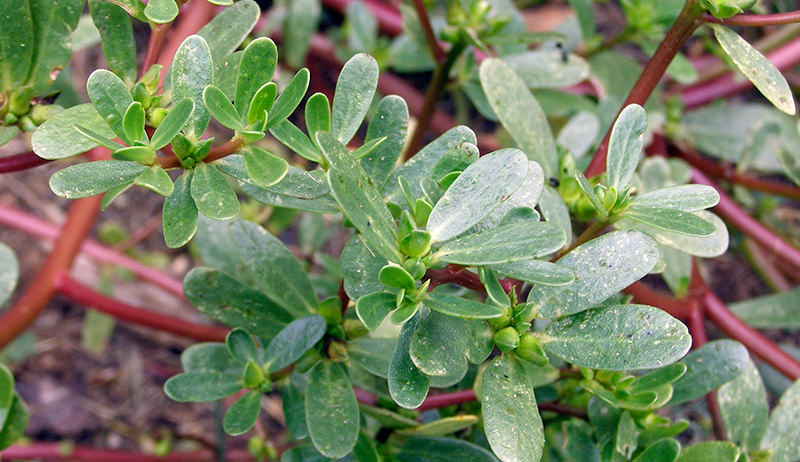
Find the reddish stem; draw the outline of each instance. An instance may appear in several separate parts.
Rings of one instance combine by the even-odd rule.
[[[788,24],[800,22],[800,9],[795,11],[773,14],[740,14],[729,18],[723,19],[717,18],[706,12],[702,18],[705,22],[721,24],[731,26],[741,26],[756,27]]]
[[[162,49],[168,32],[172,23],[166,23],[162,24],[159,24],[151,28],[151,31],[143,63],[140,70],[140,76],[143,76],[150,68],[154,64],[158,61]]]
[[[443,65],[446,58],[445,51],[442,45],[438,41],[433,30],[428,13],[422,0],[413,0],[414,7],[416,11],[427,42],[430,49],[433,54],[435,61],[439,66]]]
[[[691,172],[691,178],[694,183],[712,186],[719,192],[720,201],[715,210],[721,216],[731,224],[742,231],[765,249],[791,265],[796,271],[800,271],[800,250],[789,244],[750,215],[740,207],[717,185],[703,173],[693,168]]]
[[[136,307],[114,299],[93,290],[72,279],[67,273],[61,273],[56,280],[56,287],[59,292],[78,303],[84,304],[98,311],[111,315],[117,319],[200,341],[219,342],[224,342],[229,329],[221,327],[192,323],[175,317],[162,314]]]
[[[426,277],[432,280],[431,289],[437,285],[450,283],[459,285],[463,287],[482,292],[484,288],[477,274],[471,272],[460,266],[451,264],[442,269],[429,269],[426,274]]]
[[[166,456],[159,456],[135,452],[114,450],[109,450],[78,446],[66,452],[60,443],[34,443],[29,445],[20,445],[12,446],[4,450],[0,454],[3,460],[28,460],[78,462],[106,462],[110,461],[123,462],[212,462],[217,460],[215,455],[208,450],[180,452],[172,452]],[[227,461],[251,461],[255,460],[247,450],[230,450],[226,452]]]
[[[695,300],[691,300],[694,302],[694,308],[689,319],[689,328],[693,341],[692,348],[697,349],[707,343],[707,338],[704,315],[702,308]],[[706,395],[707,406],[712,419],[715,435],[718,440],[725,440],[725,430],[716,395],[716,391],[713,390]]]
[[[692,312],[692,308],[690,303],[684,300],[680,300],[660,293],[652,289],[641,282],[636,282],[624,290],[628,294],[633,296],[636,302],[655,306],[675,317],[679,319],[686,320],[690,319]]]
[[[0,174],[20,171],[30,169],[44,164],[50,162],[49,160],[41,158],[31,151],[27,152],[8,156],[0,157]]]

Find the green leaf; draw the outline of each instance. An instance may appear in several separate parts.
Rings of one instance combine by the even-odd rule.
[[[170,71],[173,101],[180,101],[186,97],[194,102],[194,108],[189,119],[183,128],[184,132],[195,139],[199,139],[207,128],[210,118],[209,114],[203,103],[203,92],[206,86],[213,84],[213,69],[212,58],[209,46],[201,36],[197,35],[188,36],[181,44],[175,55]]]
[[[496,458],[487,450],[479,446],[466,441],[452,438],[415,437],[410,439],[401,446],[390,446],[392,456],[399,462],[450,462],[456,460],[462,462],[497,462]]]
[[[345,63],[337,81],[332,107],[331,120],[331,132],[341,143],[346,145],[353,137],[364,119],[372,101],[377,86],[379,70],[377,61],[371,56],[364,54],[357,54]]]
[[[654,207],[664,209],[673,209],[688,212],[693,212],[710,208],[716,206],[719,201],[719,194],[713,187],[705,185],[692,185],[681,185],[659,189],[635,196],[631,201],[631,206],[638,207]]]
[[[286,119],[292,114],[299,104],[306,92],[308,87],[310,74],[308,70],[304,68],[297,72],[289,83],[275,100],[269,113],[266,129],[270,129]]]
[[[198,211],[191,194],[192,170],[187,170],[175,181],[173,192],[165,199],[162,214],[162,221],[163,233],[166,245],[170,248],[178,248],[189,242],[196,232],[198,225]]]
[[[13,251],[0,241],[0,308],[9,300],[19,279],[19,266],[18,261]],[[2,407],[2,399],[0,399],[0,407]],[[0,423],[0,428],[2,428],[2,423]],[[1,393],[0,398],[2,397]]]
[[[649,446],[633,460],[636,462],[675,462],[678,458],[681,449],[679,443],[673,439],[661,439]]]
[[[128,107],[133,101],[127,86],[116,74],[104,69],[98,69],[91,74],[87,81],[87,89],[88,95],[98,113],[111,128],[115,134],[131,145],[132,141],[126,135],[123,128],[124,115]]]
[[[637,394],[644,391],[654,390],[664,385],[671,384],[685,373],[687,368],[684,363],[679,362],[658,369],[636,378],[631,384],[629,390],[633,394]]]
[[[218,62],[238,48],[248,35],[258,20],[260,13],[260,8],[254,0],[239,0],[229,7],[224,9],[198,31],[198,35],[206,40],[211,56],[211,61]]]
[[[422,320],[419,312],[415,317],[406,322],[403,326],[390,363],[388,374],[388,387],[391,398],[401,407],[408,409],[414,409],[420,406],[427,395],[430,383],[428,377],[419,370],[410,357],[409,352],[411,341]]]
[[[347,44],[350,49],[363,52],[372,52],[375,48],[378,35],[378,21],[366,6],[360,1],[348,3],[345,13],[347,24]]]
[[[240,327],[260,337],[267,338],[272,338],[293,320],[293,315],[266,296],[219,271],[208,268],[199,267],[190,271],[184,278],[184,292],[188,300],[204,314],[229,326]]]
[[[533,389],[521,364],[507,354],[493,359],[484,372],[481,384],[481,406],[484,422],[484,428],[488,442],[495,454],[502,462],[526,462],[540,459],[544,442],[544,432]]]
[[[0,363],[0,430],[4,427],[7,419],[11,413],[14,395],[14,378],[12,372],[4,365]]]
[[[532,288],[527,301],[534,304],[541,317],[548,319],[576,313],[585,310],[615,294],[643,277],[657,264],[659,256],[657,245],[649,236],[639,232],[628,231],[608,233],[579,246],[557,261],[558,265],[573,270],[577,279],[569,285],[558,287],[537,285]]]
[[[243,158],[246,168],[247,174],[254,184],[260,187],[265,188],[272,186],[282,180],[287,173],[289,168],[288,162],[266,151],[255,146],[251,146],[250,149],[243,150]]]
[[[740,453],[739,449],[732,443],[723,441],[707,441],[683,448],[677,461],[680,462],[704,462],[708,461],[721,462],[735,462],[738,460]],[[774,461],[778,462],[775,458]]]
[[[314,391],[305,396],[306,418],[309,433],[314,446],[324,455],[331,458],[343,457],[352,451],[358,438],[359,428],[359,413],[357,401],[349,378],[344,368],[339,364],[325,360],[318,363],[309,373],[307,388]]]
[[[145,112],[141,104],[137,101],[130,104],[123,117],[123,129],[127,138],[132,141],[143,141],[145,121]]]
[[[781,73],[768,59],[734,31],[721,25],[710,24],[717,40],[725,52],[731,59],[736,66],[765,97],[777,108],[787,114],[794,115],[796,111],[794,99],[790,87]]]
[[[101,36],[103,53],[110,69],[127,83],[132,85],[137,79],[136,43],[134,39],[132,22],[127,12],[116,4],[103,0],[89,0],[89,7],[92,19]]]
[[[701,237],[675,232],[668,231],[637,221],[624,217],[615,223],[618,228],[638,230],[646,233],[654,238],[659,244],[667,246],[688,254],[707,258],[718,256],[725,252],[728,247],[729,237],[726,225],[719,217],[709,211],[699,211],[692,213],[710,224],[716,229],[711,235]]]
[[[443,294],[437,294],[435,293],[428,296],[424,301],[424,305],[432,310],[449,316],[453,316],[465,319],[490,319],[502,316],[505,312],[504,308],[496,305],[478,302]]]
[[[447,417],[432,421],[432,422],[410,428],[401,429],[396,432],[399,435],[415,437],[432,437],[448,435],[468,428],[476,424],[480,419],[474,415],[459,415],[457,416]]]
[[[748,453],[757,450],[766,429],[769,410],[765,386],[754,363],[751,360],[738,377],[720,387],[717,392],[717,399],[727,439],[734,443]]]
[[[480,81],[492,108],[505,128],[528,158],[536,161],[541,165],[546,176],[552,178],[558,175],[558,160],[554,141],[546,117],[538,103],[520,77],[506,64],[498,58],[485,59],[480,68]]]
[[[308,433],[305,418],[304,398],[296,385],[290,381],[285,385],[280,388],[282,407],[286,423],[286,427],[291,435],[296,439],[302,439],[307,437]]]
[[[7,419],[5,419],[5,425],[0,432],[0,449],[4,449],[12,444],[23,436],[26,427],[30,416],[28,410],[19,394],[15,393]]]
[[[686,354],[691,345],[691,338],[685,325],[665,312],[651,306],[631,304],[632,305],[618,305],[585,311],[553,322],[546,327],[547,342],[543,345],[546,351],[580,367],[609,370],[630,370],[654,368],[675,362]]]
[[[469,339],[471,325],[468,321],[436,312],[432,312],[420,323],[419,327],[412,336],[409,348],[409,354],[414,364],[424,373],[429,376],[442,377],[463,377],[467,370],[466,351]]]
[[[800,287],[789,291],[754,298],[730,304],[729,309],[739,318],[751,326],[757,328],[782,329],[793,329],[800,328],[800,319],[797,315],[797,308],[800,304]]]
[[[372,253],[365,245],[360,236],[355,235],[348,241],[343,250],[340,259],[344,275],[344,290],[352,300],[358,300],[365,295],[376,292],[381,292],[385,289],[375,276],[387,262],[379,256]]]
[[[242,363],[247,363],[250,361],[256,361],[259,356],[259,350],[252,337],[248,332],[241,328],[235,328],[228,333],[225,340],[225,344],[229,351],[231,356]]]
[[[312,36],[317,30],[319,25],[322,11],[320,0],[295,0],[287,4],[287,10],[282,29],[284,31],[282,51],[289,66],[293,68],[298,68],[304,65]]]
[[[33,20],[29,0],[20,0],[18,1],[0,3],[0,55],[0,90],[15,90],[25,82],[31,65],[34,51],[34,41]]]
[[[773,450],[772,462],[792,462],[800,458],[800,441],[796,437],[797,428],[800,423],[800,381],[795,381],[781,396],[770,416],[764,436],[761,442],[761,449]]]
[[[307,100],[305,108],[305,121],[308,134],[313,137],[316,132],[321,131],[331,131],[331,111],[330,104],[326,95],[322,93],[316,93]]]
[[[151,149],[147,146],[143,146],[133,145],[135,146],[122,147],[114,151],[111,156],[113,159],[121,161],[130,161],[142,164],[148,164],[153,162],[155,155]]]
[[[186,372],[224,372],[237,373],[242,370],[242,365],[233,361],[229,350],[225,344],[213,342],[206,342],[194,344],[184,350],[180,357],[181,365]]]
[[[260,131],[265,124],[264,122],[268,119],[268,111],[270,111],[274,103],[277,93],[277,85],[273,82],[268,82],[258,89],[252,99],[248,109],[246,123],[250,125],[256,125]],[[289,123],[287,120],[283,122]]]
[[[155,23],[161,24],[170,22],[175,19],[179,12],[178,6],[174,0],[150,0],[145,7],[144,13],[148,19]]]
[[[184,98],[172,107],[153,134],[150,143],[151,148],[155,150],[161,149],[171,142],[185,125],[194,111],[195,104],[190,98]]]
[[[704,237],[712,235],[716,229],[713,224],[691,213],[674,209],[650,207],[644,207],[636,205],[631,205],[631,207],[624,212],[624,216],[630,219],[662,230],[667,231],[694,236]]]
[[[357,299],[356,306],[356,313],[359,319],[370,331],[377,329],[391,310],[397,309],[397,297],[393,294],[381,291],[364,295]]]
[[[254,223],[241,220],[236,220],[230,226],[230,235],[235,243],[241,260],[253,274],[256,287],[288,311],[299,317],[315,311],[317,306],[316,296],[306,273],[291,251],[279,240]]]
[[[49,182],[51,190],[60,197],[71,199],[90,197],[100,194],[118,185],[130,181],[149,168],[134,162],[130,162],[110,160],[103,160],[99,161],[87,162],[70,166],[52,175]]]
[[[606,162],[606,169],[609,186],[614,187],[619,192],[623,191],[628,184],[639,162],[642,151],[643,138],[647,127],[647,115],[644,109],[635,103],[625,107],[619,115],[613,127],[609,141]]]
[[[409,122],[409,113],[405,100],[395,95],[390,95],[381,99],[367,129],[366,141],[385,138],[383,142],[375,148],[367,155],[360,159],[363,168],[377,185],[383,185],[391,174],[392,170],[401,154],[406,141]]]
[[[695,350],[682,361],[687,365],[687,372],[673,384],[673,396],[667,405],[674,406],[698,398],[739,376],[750,362],[747,349],[738,342],[725,339],[710,342]]]
[[[4,145],[10,141],[15,138],[20,131],[18,127],[14,126],[0,126],[0,146]]]
[[[79,21],[84,4],[84,0],[31,0],[30,6],[33,23],[33,55],[26,85],[30,87],[32,94],[38,95],[50,87],[58,73],[68,64],[72,50],[70,33],[75,29]]]
[[[326,195],[329,191],[324,179],[323,171],[308,172],[289,165],[286,174],[279,182],[263,189],[271,191],[275,193],[300,199],[315,199]],[[231,155],[214,162],[215,166],[223,172],[235,178],[244,183],[255,184],[248,174],[243,156],[239,155]]]
[[[564,232],[568,242],[572,242],[572,224],[568,207],[557,191],[549,185],[544,185],[538,204],[538,208],[545,220],[560,227]]]
[[[521,151],[514,149],[503,149],[482,157],[464,170],[435,205],[428,219],[427,228],[433,242],[442,242],[457,236],[479,222],[495,208],[510,197],[519,188],[526,176],[528,168],[527,160]]]
[[[598,117],[591,112],[584,110],[571,117],[561,129],[556,140],[557,144],[566,149],[576,158],[582,157],[592,146],[600,129]]]
[[[391,360],[397,342],[397,338],[373,338],[365,336],[348,343],[347,350],[349,359],[356,365],[368,372],[381,378],[387,378]]]
[[[529,88],[561,88],[577,84],[589,77],[589,63],[577,55],[552,48],[550,49],[542,49],[511,55],[505,55],[501,58]]]
[[[234,105],[238,113],[243,116],[247,115],[254,97],[261,87],[272,79],[277,62],[277,49],[275,43],[268,37],[259,37],[248,44],[243,53],[239,66],[235,90]]]
[[[241,117],[231,102],[220,89],[212,85],[208,85],[204,90],[202,96],[205,107],[214,119],[215,119],[222,125],[233,130],[244,130],[244,126],[240,120]]]
[[[261,392],[253,390],[240,397],[228,410],[225,415],[223,421],[223,428],[226,433],[233,436],[244,434],[252,428],[256,421],[260,412],[261,398]]]
[[[325,333],[326,327],[326,321],[321,315],[313,314],[295,320],[281,330],[272,340],[267,347],[264,354],[264,363],[267,364],[270,372],[281,370],[295,362],[321,339]]]
[[[583,194],[588,198],[595,210],[604,216],[608,217],[608,212],[590,182],[589,182],[581,171],[576,169],[573,173],[579,187]]]
[[[397,230],[391,215],[375,185],[351,154],[331,133],[318,132],[317,141],[333,167],[327,171],[328,183],[332,194],[339,204],[347,217],[359,231],[373,251],[390,261],[398,263],[401,261],[397,245]]]
[[[239,391],[243,386],[239,374],[215,372],[185,372],[172,377],[164,383],[164,392],[172,399],[179,402],[200,402],[215,401],[231,395]]]
[[[576,278],[574,271],[560,265],[540,260],[525,260],[509,263],[492,265],[493,270],[505,276],[535,284],[540,284],[554,286],[562,286],[572,283]]]
[[[320,162],[322,157],[318,149],[303,132],[288,120],[284,120],[271,128],[270,133],[280,142],[294,152],[305,159],[315,162]]]
[[[191,185],[191,195],[199,212],[212,219],[223,220],[229,219],[238,215],[240,210],[239,202],[233,189],[222,174],[213,165],[203,164],[195,167]]]
[[[501,226],[446,242],[433,255],[434,260],[466,265],[489,265],[507,263],[522,260],[527,260],[553,253],[563,246],[565,238],[561,229],[551,223],[543,222],[519,223]]]
[[[168,197],[174,192],[174,185],[172,180],[164,169],[158,166],[154,166],[144,171],[134,179],[134,184],[145,187],[163,196]]]

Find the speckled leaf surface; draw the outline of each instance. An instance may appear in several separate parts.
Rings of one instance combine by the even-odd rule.
[[[683,448],[677,462],[705,462],[709,461],[720,462],[735,462],[739,459],[740,451],[733,443],[725,441],[707,441]]]
[[[74,129],[77,125],[88,128],[106,138],[112,139],[117,136],[109,127],[91,104],[81,104],[64,110],[42,124],[33,134],[31,140],[32,148],[37,155],[45,159],[60,159],[70,157],[84,152],[99,145]]]
[[[381,268],[388,263],[385,259],[372,253],[364,244],[359,236],[352,236],[344,248],[340,258],[344,274],[344,289],[348,296],[353,300],[357,300],[365,295],[383,290],[383,286],[378,280],[376,276]]]
[[[233,189],[222,174],[212,165],[202,163],[194,169],[194,173],[190,186],[191,195],[199,212],[207,217],[218,220],[225,220],[230,219],[238,215],[240,210],[240,204]]]
[[[631,206],[654,207],[680,210],[686,212],[693,212],[713,207],[719,202],[719,195],[713,187],[705,185],[688,184],[659,189],[635,196],[631,201]]]
[[[223,9],[209,22],[198,31],[197,35],[206,40],[213,61],[218,61],[232,53],[243,42],[255,25],[260,15],[260,8],[254,0],[239,0],[229,7]]]
[[[717,390],[717,399],[727,439],[748,452],[757,450],[766,429],[769,409],[765,387],[757,368],[751,360],[738,377],[723,385]]]
[[[164,392],[172,399],[179,402],[200,402],[215,401],[234,394],[242,388],[241,378],[239,374],[216,372],[185,372],[172,377],[164,383]]]
[[[403,326],[390,363],[388,375],[388,387],[391,398],[401,407],[408,409],[414,409],[420,406],[427,395],[430,382],[427,376],[420,371],[411,359],[409,352],[411,341],[422,320],[419,312],[412,319],[406,322]]]
[[[777,405],[771,413],[764,436],[761,442],[761,448],[774,450],[772,462],[792,462],[800,459],[800,441],[797,437],[797,430],[800,426],[800,381],[796,381],[793,385],[788,388],[780,398]]]
[[[470,334],[470,324],[465,320],[433,311],[421,323],[412,336],[409,346],[409,354],[415,366],[428,376],[445,377],[463,375],[467,368],[466,350]]]
[[[576,280],[575,272],[570,269],[563,266],[542,260],[525,260],[509,263],[492,265],[492,269],[505,276],[536,284],[555,286],[563,286],[571,283]]]
[[[325,332],[326,323],[322,316],[314,314],[293,321],[279,332],[271,341],[264,352],[264,363],[269,364],[269,371],[273,372],[284,368],[295,362],[321,339]]]
[[[340,364],[325,360],[318,363],[309,373],[307,388],[315,392],[307,393],[305,398],[306,418],[309,434],[314,445],[319,452],[330,458],[341,458],[352,451],[358,438],[359,430],[359,413],[358,404],[350,380],[344,367]]]
[[[202,136],[208,125],[210,116],[204,105],[202,94],[206,86],[213,84],[213,67],[211,55],[207,42],[200,35],[191,35],[183,41],[177,51],[170,70],[173,100],[180,101],[184,98],[190,98],[195,104],[193,112],[184,128],[185,133],[196,138]]]
[[[750,362],[747,350],[741,343],[731,340],[723,339],[710,342],[691,352],[683,361],[687,366],[687,372],[673,384],[673,396],[668,405],[677,405],[701,397],[709,392],[734,379],[747,367]]]
[[[444,315],[453,316],[465,319],[490,319],[502,316],[504,312],[503,308],[496,305],[469,300],[459,297],[442,294],[432,294],[424,300],[425,306]]]
[[[102,193],[120,184],[127,183],[149,168],[135,162],[108,160],[102,160],[73,165],[57,172],[51,176],[49,184],[52,191],[60,197],[74,199],[94,196]]]
[[[447,242],[434,253],[434,258],[451,263],[470,265],[486,265],[499,264],[535,258],[550,254],[561,248],[566,240],[562,230],[557,226],[547,222],[538,222],[528,223],[524,222],[496,227]]]
[[[332,104],[331,121],[331,132],[341,143],[346,144],[351,140],[361,124],[370,106],[377,86],[379,70],[377,61],[371,56],[364,54],[357,54],[346,62],[342,69],[338,79]]]
[[[261,86],[272,79],[277,63],[277,48],[274,42],[266,37],[260,37],[249,43],[243,53],[239,65],[235,88],[234,106],[240,115],[246,116],[253,97]]]
[[[693,214],[713,225],[714,229],[712,234],[705,236],[696,236],[664,230],[651,225],[624,217],[615,223],[615,226],[621,229],[633,229],[646,233],[654,238],[658,243],[692,255],[709,258],[721,255],[728,249],[729,235],[725,223],[716,215],[708,211],[698,211]]]
[[[613,295],[646,275],[655,265],[659,259],[657,246],[654,240],[643,233],[631,231],[609,233],[586,243],[578,247],[557,261],[558,265],[571,269],[576,274],[576,280],[568,285],[559,287],[549,286],[534,286],[529,295],[528,302],[538,304],[541,317],[554,318],[583,311]]]
[[[628,183],[635,170],[641,156],[644,133],[647,127],[647,114],[641,106],[633,104],[624,108],[614,124],[609,141],[606,163],[606,169],[609,185],[621,192]]]
[[[385,137],[384,141],[371,152],[360,160],[364,169],[379,187],[384,184],[391,173],[405,145],[409,122],[409,113],[405,100],[395,95],[390,95],[381,99],[367,129],[366,141]]]
[[[652,207],[643,207],[636,205],[632,205],[629,209],[624,212],[624,216],[631,220],[637,221],[663,231],[700,237],[706,237],[712,235],[716,229],[713,223],[704,220],[691,213],[673,209]]]
[[[691,346],[691,338],[685,325],[665,312],[651,306],[631,304],[613,306],[585,311],[553,322],[546,327],[545,334],[549,337],[544,347],[546,351],[578,366],[596,369],[611,370],[630,370],[656,368],[672,363],[684,356]]]
[[[165,199],[162,214],[162,221],[163,233],[166,245],[170,248],[178,248],[189,242],[195,234],[198,227],[198,211],[190,190],[193,171],[185,171],[175,182],[172,193]]]
[[[481,447],[462,440],[450,438],[419,437],[410,439],[401,446],[393,446],[390,453],[400,462],[450,462],[455,460],[461,462],[497,462],[497,458],[488,451]]]
[[[729,309],[738,317],[752,327],[782,329],[800,328],[800,287],[789,291],[771,294],[729,304]]]

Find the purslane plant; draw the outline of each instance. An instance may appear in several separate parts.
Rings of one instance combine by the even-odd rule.
[[[421,130],[409,135],[409,111],[404,99],[392,95],[376,98],[380,65],[367,54],[355,54],[342,68],[332,100],[320,92],[306,99],[303,131],[292,116],[306,95],[310,73],[303,68],[280,88],[272,79],[279,58],[271,38],[256,38],[239,50],[258,16],[254,2],[242,0],[181,44],[161,86],[162,66],[151,65],[139,79],[131,78],[130,65],[109,59],[110,70],[96,70],[86,81],[90,104],[76,105],[48,118],[33,134],[32,148],[45,159],[63,159],[103,145],[112,158],[68,166],[51,177],[50,186],[58,196],[75,199],[103,194],[102,209],[135,184],[164,195],[163,234],[168,247],[181,247],[193,240],[205,265],[188,272],[183,293],[201,312],[233,328],[222,343],[200,343],[185,350],[181,359],[184,372],[166,381],[165,392],[176,401],[214,401],[238,394],[222,420],[225,431],[235,436],[250,431],[259,416],[263,394],[280,391],[288,432],[301,443],[284,452],[281,460],[441,460],[458,456],[470,461],[605,460],[794,460],[798,455],[790,430],[796,419],[796,384],[790,388],[770,415],[760,375],[741,344],[727,339],[711,342],[687,355],[692,342],[687,326],[664,310],[632,301],[620,292],[649,274],[661,273],[677,295],[690,292],[692,256],[714,257],[728,249],[728,228],[709,210],[721,201],[717,188],[689,184],[689,168],[680,162],[641,158],[649,120],[642,101],[630,101],[612,124],[607,115],[578,112],[555,137],[544,109],[529,89],[543,84],[525,72],[533,57],[513,54],[471,63],[467,49],[540,41],[541,37],[514,37],[514,18],[499,18],[485,2],[450,2],[442,38],[453,44],[433,75],[446,81],[451,72],[463,73],[460,84],[482,112],[497,118],[517,146],[481,153],[473,130],[457,125],[417,151]],[[237,190],[263,204],[323,215],[353,230],[338,262],[326,260],[327,281],[322,281],[280,240],[256,223],[242,218]],[[784,112],[794,112],[782,76],[730,30],[716,24],[712,28],[722,48],[764,94]],[[715,391],[729,440],[681,446],[676,438],[689,424],[656,413]],[[0,411],[9,417],[0,436],[10,443],[21,430],[25,413],[6,368],[0,369]],[[610,129],[602,160],[604,173],[587,178],[577,166],[585,164],[584,129],[596,136],[602,115]],[[741,11],[745,4],[689,1],[683,11],[696,19],[705,9],[721,19]],[[176,2],[151,0],[141,13],[154,25],[174,20]],[[317,167],[307,172],[270,152],[266,134]],[[206,133],[212,119],[233,134],[217,146]],[[38,107],[29,100],[8,114],[5,124],[15,124]],[[461,398],[431,406],[432,389],[448,389]],[[436,39],[423,9],[415,10],[428,39]],[[582,233],[573,240],[573,217]],[[454,71],[457,59],[467,63]]]

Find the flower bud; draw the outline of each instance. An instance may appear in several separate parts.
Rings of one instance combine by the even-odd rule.
[[[501,351],[505,353],[513,350],[519,346],[520,339],[517,331],[512,327],[505,327],[494,334],[494,342]]]

